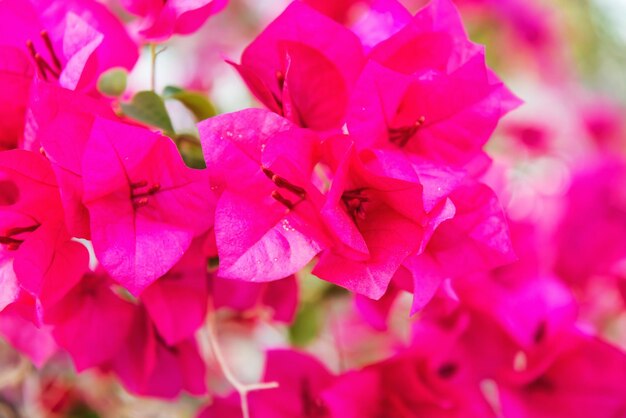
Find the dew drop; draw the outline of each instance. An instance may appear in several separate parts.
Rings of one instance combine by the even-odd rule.
[[[285,231],[290,232],[295,230],[291,225],[287,219],[284,219],[282,222],[282,227]]]

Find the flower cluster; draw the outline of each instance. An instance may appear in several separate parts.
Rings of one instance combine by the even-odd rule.
[[[154,42],[192,33],[227,5],[225,0],[122,0],[123,7],[140,18],[125,26],[107,6],[94,0],[0,0],[0,115],[0,334],[38,366],[67,355],[78,372],[90,369],[113,374],[134,395],[174,399],[182,392],[197,396],[213,394],[210,359],[200,340],[209,337],[216,361],[238,393],[213,398],[199,413],[201,418],[377,417],[618,417],[626,411],[626,354],[578,326],[575,296],[556,276],[581,285],[593,274],[611,275],[611,286],[626,288],[622,265],[625,249],[605,250],[603,237],[594,237],[594,230],[622,234],[624,196],[613,183],[598,187],[596,200],[584,195],[597,177],[619,178],[626,171],[619,161],[580,178],[562,218],[554,274],[542,270],[539,239],[531,226],[508,219],[487,179],[493,175],[485,146],[501,118],[521,103],[486,65],[484,47],[470,41],[457,10],[450,0],[434,0],[414,15],[394,0],[368,1],[358,19],[351,20],[347,11],[355,2],[294,1],[245,48],[239,62],[228,61],[263,107],[216,115],[204,95],[170,86],[160,95],[153,90],[127,93],[124,74],[135,66],[142,42],[151,44],[152,60],[156,60]],[[332,373],[312,355],[289,349],[268,350],[261,389],[239,383],[225,366],[213,328],[220,312],[228,311],[289,325],[307,303],[299,300],[299,287],[312,275],[326,291],[354,295],[353,311],[374,333],[386,330],[395,301],[410,294],[410,338],[388,357],[361,367]],[[176,133],[164,100],[179,100],[197,119],[197,135]],[[600,210],[608,212],[600,226],[587,223],[587,213]],[[598,239],[597,253],[580,250],[587,239]]]

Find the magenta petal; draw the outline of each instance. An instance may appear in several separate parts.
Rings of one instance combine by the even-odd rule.
[[[30,105],[32,116],[29,120],[31,127],[51,163],[58,181],[68,229],[74,236],[89,238],[89,216],[87,210],[82,201],[83,194],[82,175],[82,161],[86,142],[90,135],[93,122],[96,116],[112,119],[117,119],[107,101],[95,99],[85,94],[65,89],[53,84],[39,81],[34,83]]]
[[[301,2],[297,1],[291,3],[281,15],[277,18],[248,46],[242,55],[239,72],[257,97],[270,109],[305,127],[324,130],[340,128],[342,119],[345,112],[349,90],[356,80],[363,64],[363,52],[359,40],[351,31]]]
[[[157,361],[157,342],[154,329],[150,322],[146,311],[140,307],[136,307],[133,311],[133,316],[131,319],[131,329],[125,344],[120,349],[115,357],[105,368],[113,370],[127,390],[134,393],[141,393],[148,379],[148,375],[153,372]],[[168,396],[171,397],[175,396],[175,393]]]
[[[434,164],[426,160],[412,159],[413,167],[424,189],[423,201],[425,210],[430,212],[460,186],[468,174],[464,171],[459,169],[441,164]]]
[[[284,116],[296,122],[303,127],[320,130],[330,129],[339,127],[343,119],[348,101],[348,86],[342,77],[340,70],[327,58],[315,49],[300,43],[284,41],[278,44],[285,51],[286,67],[283,91]],[[293,108],[291,113],[286,105],[291,104]]]
[[[85,79],[91,81],[96,78],[96,69],[87,65],[89,59],[103,41],[104,36],[74,13],[70,12],[66,19],[66,28],[63,40],[63,52],[67,60],[59,79],[59,85],[65,88],[73,90],[77,88],[80,80],[83,76],[83,71]]]
[[[382,209],[376,212],[368,213],[366,220],[360,226],[360,231],[367,243],[370,255],[369,259],[361,261],[354,260],[328,250],[324,251],[314,269],[313,274],[355,292],[373,299],[379,299],[386,291],[390,281],[406,257],[418,248],[421,243],[423,232],[420,226],[388,209]]]
[[[55,325],[53,334],[58,344],[69,352],[78,371],[102,364],[112,359],[126,342],[132,321],[134,309],[133,305],[123,300],[111,291],[106,276],[88,273],[84,276],[82,282],[76,286],[53,312],[49,319]]]
[[[409,257],[403,261],[403,266],[411,273],[413,280],[413,300],[411,310],[412,315],[423,309],[426,305],[434,296],[445,277],[444,273],[438,264],[427,254],[421,254],[421,255]]]
[[[294,275],[285,279],[268,283],[262,299],[264,305],[270,307],[273,311],[273,320],[286,323],[291,323],[295,316],[299,300],[299,294],[298,281]]]
[[[86,248],[81,244],[71,240],[63,224],[50,222],[43,225],[30,235],[20,247],[20,250],[14,261],[14,269],[22,288],[29,292],[41,302],[44,308],[55,304],[73,287],[79,282],[88,264],[89,256]]]
[[[456,209],[456,214],[454,218],[441,224],[428,245],[427,250],[449,276],[487,270],[511,262],[516,259],[512,246],[505,216],[494,192],[483,184],[475,183],[460,188],[451,196]]]
[[[320,395],[323,390],[333,383],[334,378],[322,363],[312,356],[292,350],[269,350],[267,354],[265,369],[263,379],[268,382],[275,381],[279,383],[279,388],[269,391],[260,391],[252,394],[250,402],[252,409],[258,411],[259,416],[266,417],[302,417],[312,413],[311,411],[319,411],[321,402]]]
[[[25,53],[18,49],[11,46],[6,46],[2,45],[0,48],[0,89],[3,93],[0,97],[0,110],[3,116],[0,119],[0,150],[11,149],[16,148],[23,135],[25,119],[30,87],[34,74],[34,69]]]
[[[159,333],[168,345],[173,345],[193,336],[199,327],[204,323],[208,302],[208,281],[206,269],[206,259],[201,252],[201,245],[195,242],[177,264],[165,275],[149,286],[141,295],[141,300],[146,308]]]
[[[417,135],[408,142],[407,149],[414,152],[453,164],[463,164],[471,160],[482,148],[493,132],[499,120],[510,109],[504,108],[508,104],[503,101],[504,97],[512,94],[499,82],[490,82],[483,55],[477,55],[450,75],[434,74],[422,77],[407,89],[406,98],[414,101],[414,109],[410,115],[411,120],[421,113],[427,122],[417,131]]]
[[[143,308],[139,307],[134,312],[134,319],[127,342],[109,366],[115,371],[126,388],[131,392],[138,395],[159,397],[167,399],[174,399],[183,389],[195,395],[203,395],[206,391],[205,380],[205,368],[195,343],[191,340],[186,340],[174,346],[168,346],[161,340],[147,314]]]
[[[626,373],[626,355],[620,350],[598,339],[581,336],[558,355],[543,374],[532,380],[523,380],[510,385],[503,385],[500,399],[504,414],[513,418],[532,417],[545,418],[558,417],[584,418],[589,416],[606,417],[622,416],[626,405],[623,395],[626,391],[626,384],[623,378]]]
[[[286,214],[280,205],[260,205],[249,197],[229,192],[225,192],[220,198],[216,211],[215,230],[220,260],[219,276],[250,281],[269,281],[281,279],[297,272],[309,262],[321,249],[320,243],[307,233],[309,228],[293,213]]]
[[[387,320],[392,307],[399,293],[399,289],[390,285],[385,294],[379,300],[373,300],[367,297],[357,294],[355,297],[355,306],[358,310],[361,316],[375,329],[379,331],[387,331]]]
[[[287,278],[267,283],[254,283],[216,277],[212,278],[211,287],[213,303],[215,308],[222,308],[226,307],[241,312],[258,308],[270,308],[273,321],[289,323],[294,319],[298,302],[298,287],[296,278],[292,276]]]
[[[366,49],[369,50],[380,42],[390,37],[400,30],[409,23],[412,17],[410,12],[397,0],[373,0],[365,16],[353,25],[352,29],[360,39]]]
[[[256,67],[262,79],[267,80],[275,80],[277,70],[281,70],[283,57],[281,55],[282,51],[277,47],[281,41],[289,41],[301,43],[317,50],[333,63],[342,73],[347,85],[351,85],[356,79],[363,63],[363,55],[360,42],[356,36],[346,28],[323,15],[301,2],[292,2],[283,13],[266,28],[244,52],[242,58],[242,64]]]
[[[482,51],[482,47],[469,41],[459,14],[451,0],[434,0],[416,14],[414,18],[402,29],[394,35],[375,46],[370,54],[370,58],[394,70],[408,74],[427,69],[437,69],[443,71],[453,71],[473,56]],[[416,55],[415,50],[421,51]]]
[[[174,9],[178,17],[175,28],[175,32],[179,34],[189,34],[198,30],[205,22],[209,17],[219,12],[227,6],[229,0],[200,0],[195,2],[191,2],[183,0],[171,0],[166,6]]]
[[[51,334],[51,327],[46,327],[40,328],[36,326],[31,322],[12,312],[5,312],[0,313],[0,335],[10,343],[14,347],[29,358],[34,363],[36,367],[41,367],[57,352],[58,348]]]
[[[131,12],[148,17],[148,25],[140,31],[141,35],[148,39],[161,40],[165,40],[175,34],[188,35],[198,30],[206,21],[211,16],[221,11],[227,4],[229,0],[197,0],[193,1],[185,0],[170,0],[166,3],[158,1],[130,0],[125,0],[124,4]]]
[[[279,115],[282,114],[282,104],[279,97],[277,97],[277,93],[273,92],[272,88],[266,84],[264,80],[257,74],[254,68],[241,64],[237,64],[231,61],[226,61],[235,68],[253,95],[271,111]]]
[[[209,172],[211,184],[218,194],[226,187],[241,190],[245,190],[251,187],[250,182],[253,176],[259,172],[262,158],[262,153],[270,139],[278,133],[294,129],[295,125],[286,119],[274,113],[261,109],[247,109],[241,111],[217,116],[206,120],[198,124],[203,151]]]
[[[51,1],[29,0],[36,6],[41,22],[38,31],[44,28],[48,30],[54,43],[61,45],[60,40],[66,36],[65,30],[69,30],[71,35],[63,42],[63,52],[76,52],[81,49],[83,54],[93,49],[93,64],[96,68],[89,71],[90,77],[81,77],[80,88],[87,90],[95,88],[96,77],[112,67],[122,67],[128,70],[132,69],[138,59],[138,47],[130,37],[120,20],[102,4],[94,1],[76,0]],[[101,34],[101,42],[96,41],[98,37],[93,31]],[[82,56],[78,61],[87,62]],[[93,48],[94,43],[98,43],[97,48]],[[84,22],[77,25],[79,19]]]
[[[211,403],[199,412],[196,418],[241,418],[241,409],[239,395],[234,394],[226,398],[217,397],[212,399]]]
[[[194,342],[187,340],[173,347],[167,347],[157,343],[155,368],[145,376],[145,381],[140,389],[135,392],[139,395],[148,396],[154,396],[167,399],[174,399],[183,389],[193,395],[200,396],[206,393],[205,374],[205,366]]]
[[[386,148],[389,142],[388,130],[391,126],[392,120],[397,111],[404,95],[411,82],[411,77],[393,71],[374,61],[369,61],[361,73],[350,98],[350,103],[346,119],[347,126],[350,133],[355,139],[356,145],[359,149],[368,148]]]
[[[205,171],[191,169],[185,166],[175,145],[170,139],[141,128],[97,119],[86,147],[83,163],[83,172],[85,193],[84,198],[90,213],[93,245],[98,259],[114,278],[136,295],[171,268],[182,256],[189,246],[193,238],[208,230],[211,225],[210,215],[213,207],[213,200]]]

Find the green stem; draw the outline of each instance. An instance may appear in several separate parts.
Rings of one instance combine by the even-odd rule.
[[[155,42],[150,44],[151,62],[151,90],[154,92],[156,89],[156,61],[157,55],[156,50],[156,46]]]

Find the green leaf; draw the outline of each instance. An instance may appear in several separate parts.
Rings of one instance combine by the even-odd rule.
[[[198,92],[186,90],[173,86],[167,86],[163,92],[163,97],[166,99],[173,99],[178,101],[181,103],[193,114],[198,122],[216,115],[216,111],[213,105],[206,96]]]
[[[291,344],[298,347],[302,347],[307,345],[314,341],[320,333],[322,326],[322,317],[319,304],[303,304],[297,314],[294,322],[289,329],[289,337]]]
[[[179,134],[174,139],[185,162],[190,168],[202,169],[206,168],[206,165],[199,140],[196,136],[188,134]]]
[[[137,121],[162,129],[167,134],[172,134],[174,131],[170,117],[165,107],[163,99],[158,95],[152,91],[142,91],[135,94],[130,103],[122,103],[121,108],[125,115]]]
[[[98,81],[97,86],[98,90],[104,95],[111,97],[119,97],[125,92],[127,84],[127,71],[122,68],[112,68],[101,75]]]

